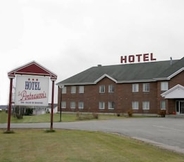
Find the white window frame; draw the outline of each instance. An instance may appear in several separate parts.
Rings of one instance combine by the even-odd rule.
[[[105,85],[100,85],[99,88],[99,93],[105,93]]]
[[[115,107],[115,102],[109,101],[108,104],[108,109],[114,109]]]
[[[80,102],[82,101],[78,102],[78,109],[84,109],[84,102]]]
[[[168,82],[166,80],[165,82],[161,82],[161,91],[167,91],[168,89]]]
[[[143,83],[143,92],[150,92],[150,83]]]
[[[105,102],[99,102],[99,109],[103,110],[104,108],[105,110]]]
[[[162,101],[160,101],[160,109],[162,110],[166,110],[166,101],[164,100]]]
[[[132,104],[132,109],[134,110],[138,110],[139,108],[139,102],[137,101],[133,101]]]
[[[70,102],[70,107],[71,109],[75,109],[76,107],[76,103],[73,101]]]
[[[139,84],[132,84],[132,92],[139,92]]]
[[[75,94],[76,92],[76,86],[71,86],[71,94]]]
[[[110,85],[108,85],[108,92],[110,93],[114,93],[114,85],[112,84]]]
[[[61,104],[61,108],[64,109],[66,108],[66,101],[62,101]]]
[[[84,86],[79,86],[79,93],[84,93]]]
[[[67,87],[63,87],[62,90],[62,94],[66,94],[67,92]]]
[[[150,102],[148,101],[143,101],[142,104],[142,109],[145,110],[150,110]]]

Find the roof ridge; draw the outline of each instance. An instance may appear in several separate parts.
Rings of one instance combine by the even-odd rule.
[[[128,63],[124,63],[118,64],[120,63],[116,64],[112,64],[106,65],[99,64],[102,66],[96,65],[98,66],[92,66],[97,68],[98,67],[103,67],[116,66],[122,66],[123,64],[123,66],[127,65],[131,65],[144,64],[156,63],[165,62],[170,62],[170,60],[164,60],[160,61],[156,61],[146,62],[142,62]],[[180,59],[174,59],[176,60],[171,60],[173,61],[177,61]]]

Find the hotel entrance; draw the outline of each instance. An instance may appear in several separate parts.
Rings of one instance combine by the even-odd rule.
[[[184,114],[184,100],[178,100],[180,101],[176,101],[176,113],[179,114]]]

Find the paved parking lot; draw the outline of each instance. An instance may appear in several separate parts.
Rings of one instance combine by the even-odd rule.
[[[58,128],[59,129],[74,129],[81,130],[100,131],[116,133],[131,137],[137,139],[147,142],[151,143],[160,147],[166,148],[177,152],[184,153],[184,118],[161,118],[157,117],[155,118],[151,117],[153,118],[129,118],[125,119],[109,120],[97,121],[99,120],[88,121],[70,122],[66,122],[54,123],[54,129]],[[11,124],[11,129],[16,128],[50,128],[50,123],[41,123],[37,124]],[[7,124],[0,124],[0,128],[6,129]]]

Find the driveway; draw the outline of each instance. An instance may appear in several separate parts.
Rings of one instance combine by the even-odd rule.
[[[54,123],[53,126],[54,129],[74,129],[79,130],[100,131],[114,133],[116,133],[130,137],[147,142],[151,143],[160,147],[168,149],[174,151],[182,153],[184,153],[184,118],[161,118],[157,117],[155,118],[151,117],[153,118],[132,118],[112,120],[98,120],[89,121],[67,122],[62,122]],[[50,127],[50,123],[28,124],[15,124],[11,123],[11,129],[16,128],[38,128],[49,129]],[[0,124],[0,128],[5,129],[7,128],[7,124]]]

